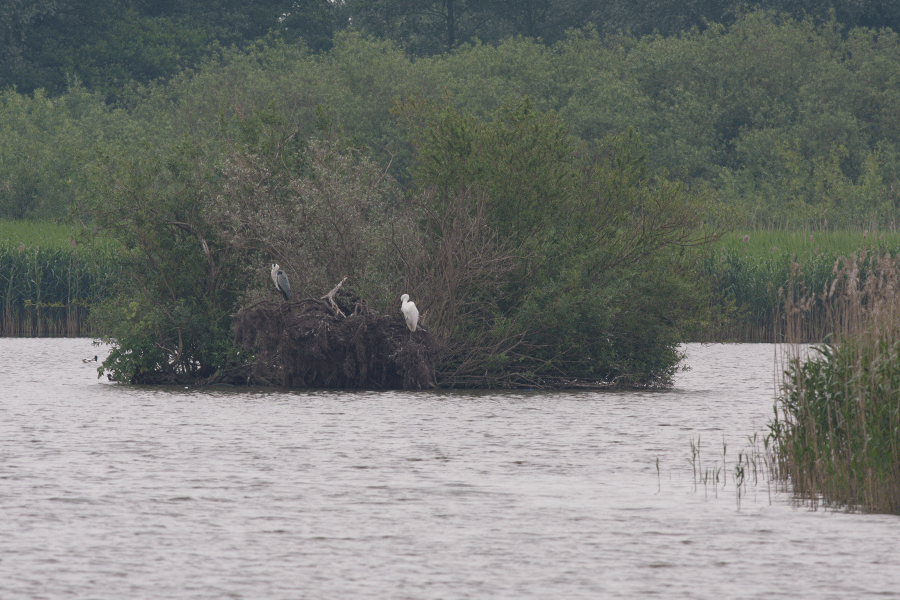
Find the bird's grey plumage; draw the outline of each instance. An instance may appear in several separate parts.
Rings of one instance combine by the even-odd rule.
[[[404,316],[407,325],[411,332],[415,332],[418,324],[419,313],[415,304],[409,300],[409,295],[404,293],[401,297],[401,311]]]
[[[272,263],[271,276],[276,288],[282,295],[286,301],[290,299],[290,284],[287,275],[282,271],[277,263]]]

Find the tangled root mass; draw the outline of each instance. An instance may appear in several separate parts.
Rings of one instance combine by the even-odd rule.
[[[235,320],[235,343],[255,354],[251,377],[255,382],[292,387],[384,389],[425,389],[435,387],[435,372],[432,360],[433,351],[430,336],[422,329],[412,334],[400,318],[375,313],[363,302],[348,293],[333,290],[328,300],[305,299],[291,302],[260,302],[240,311]]]

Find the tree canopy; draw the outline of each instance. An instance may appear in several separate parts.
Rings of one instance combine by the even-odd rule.
[[[315,52],[329,51],[337,33],[348,28],[393,42],[412,57],[437,56],[474,42],[495,45],[520,36],[553,44],[565,39],[570,30],[594,27],[603,35],[673,36],[696,29],[703,31],[712,23],[730,26],[748,13],[743,1],[675,0],[611,0],[600,3],[588,0],[215,0],[156,1],[138,0],[9,0],[0,5],[0,89],[12,86],[26,94],[40,88],[52,96],[64,92],[70,76],[113,101],[134,85],[171,77],[186,69],[194,69],[224,48],[235,47],[246,49],[273,37],[302,43]],[[890,0],[762,0],[751,5],[796,19],[810,18],[819,24],[833,19],[848,28],[900,29],[900,5]]]
[[[64,94],[0,92],[1,129],[5,143],[0,152],[0,215],[21,218],[61,217],[86,192],[81,167],[97,144],[115,146],[114,152],[140,153],[143,142],[158,147],[217,126],[219,118],[263,109],[289,123],[303,140],[323,129],[343,133],[377,162],[390,161],[391,174],[404,186],[411,181],[416,152],[390,112],[395,100],[415,94],[433,99],[445,96],[460,110],[475,117],[492,116],[501,105],[527,97],[537,111],[555,113],[572,135],[588,143],[632,130],[646,147],[646,167],[650,175],[664,175],[692,187],[716,191],[721,206],[737,209],[754,225],[825,226],[897,222],[900,156],[900,44],[894,31],[859,28],[844,31],[834,20],[821,24],[761,12],[748,14],[729,27],[714,25],[675,37],[605,36],[593,29],[574,31],[551,47],[522,37],[496,45],[466,44],[447,54],[415,60],[391,42],[348,31],[336,35],[332,49],[318,54],[280,39],[245,50],[223,50],[218,58],[161,82],[135,87],[120,104],[108,106],[105,94],[72,77]]]

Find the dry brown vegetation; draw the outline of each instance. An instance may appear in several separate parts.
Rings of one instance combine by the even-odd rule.
[[[499,305],[507,279],[515,266],[515,255],[488,224],[485,216],[488,200],[482,189],[461,188],[445,202],[436,202],[432,190],[417,200],[412,214],[421,220],[424,234],[409,238],[396,236],[391,242],[401,260],[404,274],[412,294],[423,312],[422,320],[435,340],[438,377],[445,387],[537,385],[523,374],[524,369],[506,369],[502,374],[485,368],[500,356],[509,359],[524,356],[530,347],[524,340],[524,328],[510,321],[504,329],[497,326],[497,316],[503,313]]]
[[[261,283],[249,290],[236,320],[236,343],[257,353],[252,374],[254,380],[285,385],[334,387],[419,388],[433,386],[438,379],[443,386],[462,387],[487,384],[484,366],[495,356],[511,356],[522,343],[522,327],[496,328],[501,289],[514,266],[514,257],[485,220],[486,198],[482,192],[466,187],[446,202],[437,202],[427,191],[423,196],[403,197],[385,172],[366,159],[326,142],[311,139],[305,153],[304,176],[279,179],[279,166],[237,153],[228,163],[228,180],[209,215],[231,247],[251,249],[278,262],[289,275],[295,302],[284,304],[267,301],[271,291],[264,268],[252,278]],[[408,292],[421,310],[420,324],[426,329],[411,335],[399,317],[399,295]],[[348,292],[334,295],[341,307],[339,311],[314,298],[340,277]],[[507,372],[491,385],[526,383],[517,372]]]
[[[307,298],[288,303],[259,301],[241,310],[236,319],[236,343],[255,354],[251,377],[258,382],[288,386],[422,389],[435,386],[466,387],[485,384],[485,367],[494,355],[510,355],[523,345],[522,333],[499,332],[490,326],[505,277],[513,267],[513,255],[497,242],[496,235],[484,222],[485,197],[466,188],[440,207],[431,198],[410,200],[414,205],[398,217],[385,240],[397,258],[396,281],[402,281],[421,309],[420,328],[412,334],[399,316],[399,300],[389,305],[386,315],[349,292],[337,292],[340,285],[320,299]],[[515,372],[508,372],[491,382],[495,385],[533,384]],[[416,218],[424,223],[425,236],[412,235]]]
[[[327,140],[309,139],[293,165],[284,165],[283,153],[276,152],[269,156],[249,155],[239,151],[232,153],[225,162],[223,177],[227,183],[221,186],[214,201],[209,204],[207,215],[229,246],[261,252],[261,264],[277,262],[289,276],[293,294],[298,297],[318,297],[343,277],[350,276],[355,291],[383,309],[388,300],[403,293],[391,288],[402,282],[389,280],[383,275],[397,270],[387,240],[398,227],[412,224],[399,219],[398,190],[393,179],[381,168],[355,150]],[[291,143],[290,134],[278,147]]]
[[[236,319],[235,332],[236,342],[255,355],[249,378],[253,382],[290,387],[393,389],[425,389],[437,386],[432,362],[433,350],[430,335],[421,329],[411,333],[402,320],[372,311],[366,303],[348,294],[339,294],[336,287],[330,298],[298,300],[284,303],[263,301],[241,310]]]
[[[772,425],[781,474],[789,480],[799,498],[813,505],[820,503],[867,511],[900,514],[900,260],[888,254],[871,258],[862,253],[835,263],[835,276],[831,284],[819,294],[796,297],[788,292],[785,299],[786,313],[785,333],[787,341],[804,333],[803,318],[817,301],[826,308],[826,328],[832,333],[811,358],[795,354],[789,360],[777,413],[779,419]]]

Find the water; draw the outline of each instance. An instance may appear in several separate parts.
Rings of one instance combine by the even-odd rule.
[[[750,434],[763,432],[772,412],[775,372],[772,345],[687,346],[690,367],[672,390],[658,392],[550,393],[362,393],[132,388],[97,380],[95,368],[80,361],[99,352],[85,340],[0,339],[0,598],[218,599],[361,598],[830,598],[900,597],[900,517],[807,510],[762,481],[745,491],[739,506],[729,471]],[[724,481],[715,486],[698,484],[691,463],[691,443],[699,440],[704,468],[725,461]]]

